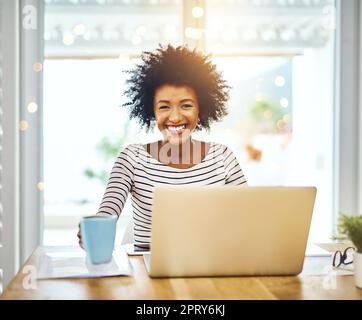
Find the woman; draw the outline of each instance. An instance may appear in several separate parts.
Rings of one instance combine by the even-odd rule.
[[[165,48],[161,47],[154,52],[144,52],[141,63],[129,72],[131,77],[127,80],[128,89],[125,93],[129,100],[125,105],[130,108],[130,117],[137,119],[142,127],[149,129],[156,124],[163,135],[163,140],[147,144],[131,144],[121,152],[115,162],[101,203],[97,215],[120,215],[125,204],[128,194],[131,193],[132,197],[134,228],[134,240],[136,245],[143,247],[149,246],[150,240],[153,191],[156,186],[165,185],[246,185],[246,180],[237,160],[230,148],[218,143],[209,143],[192,139],[193,130],[209,129],[211,122],[221,120],[226,114],[226,105],[229,95],[229,87],[208,57],[182,46],[176,48],[169,45]],[[79,242],[82,247],[81,235],[78,231]]]

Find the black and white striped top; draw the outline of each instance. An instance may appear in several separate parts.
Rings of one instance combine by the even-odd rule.
[[[134,240],[136,245],[143,246],[147,246],[150,242],[152,206],[153,200],[153,191],[156,186],[167,185],[185,185],[185,184],[206,186],[209,185],[239,185],[246,186],[247,182],[236,158],[232,151],[227,147],[221,144],[211,142],[207,154],[201,162],[187,169],[181,169],[172,167],[160,162],[150,155],[142,144],[134,144],[127,147],[119,154],[112,169],[103,198],[98,211],[97,215],[120,215],[130,192],[132,196],[132,201],[134,225]]]

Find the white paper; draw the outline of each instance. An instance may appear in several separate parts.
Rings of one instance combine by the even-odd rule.
[[[38,279],[63,278],[90,278],[97,277],[120,276],[127,276],[131,274],[130,266],[127,254],[123,248],[117,248],[113,253],[112,259],[109,263],[103,264],[93,264],[88,260],[84,251],[80,249],[66,249],[62,251],[46,252],[40,256],[38,263]]]
[[[354,275],[353,264],[340,266],[341,267],[336,268],[332,266],[332,256],[306,256],[304,262],[303,270],[300,276],[333,276]]]

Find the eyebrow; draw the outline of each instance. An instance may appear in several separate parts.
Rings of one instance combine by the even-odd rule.
[[[189,101],[194,102],[194,100],[190,98],[187,98],[180,100],[180,102],[184,102]],[[168,100],[160,100],[156,103],[170,103],[170,101]]]

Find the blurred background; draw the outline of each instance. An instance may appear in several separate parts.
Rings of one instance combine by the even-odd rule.
[[[218,68],[232,87],[228,116],[221,122],[213,125],[209,133],[203,132],[196,134],[199,138],[221,142],[232,148],[239,160],[250,185],[316,185],[318,193],[310,238],[312,242],[327,241],[333,229],[333,179],[333,128],[334,120],[333,105],[335,25],[336,6],[333,0],[231,0],[227,1],[209,0],[204,1],[158,0],[46,0],[45,4],[44,43],[44,119],[44,245],[76,244],[76,226],[81,216],[95,214],[103,194],[108,175],[118,152],[128,144],[153,141],[159,137],[158,129],[150,135],[139,129],[136,122],[128,120],[127,112],[119,106],[124,102],[123,92],[126,75],[123,71],[133,67],[142,51],[155,49],[160,44],[188,44],[211,55]],[[122,229],[130,216],[131,208],[127,206],[118,226]],[[122,230],[116,234],[122,237]]]

